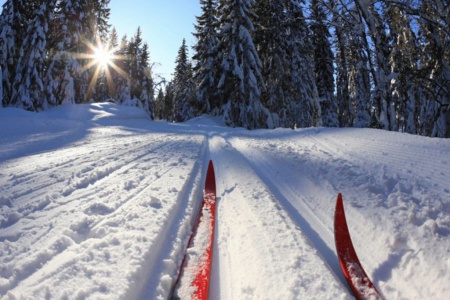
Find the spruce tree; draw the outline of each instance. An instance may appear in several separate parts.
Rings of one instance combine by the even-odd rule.
[[[193,48],[195,53],[193,57],[194,63],[193,70],[197,88],[196,103],[196,109],[198,114],[207,113],[218,114],[220,110],[220,105],[216,102],[217,72],[218,70],[216,56],[218,40],[217,34],[218,28],[218,22],[216,14],[217,10],[217,1],[213,0],[200,0],[202,15],[196,18],[197,22],[194,35],[198,39]]]
[[[314,76],[314,65],[312,59],[312,50],[309,29],[305,21],[301,1],[293,0],[287,2],[286,7],[287,20],[286,25],[286,29],[288,33],[287,39],[290,50],[289,59],[291,63],[290,88],[289,98],[291,106],[290,110],[293,115],[293,119],[294,125],[300,127],[321,126],[321,111],[317,89]]]
[[[116,54],[120,59],[116,62],[117,68],[115,68],[116,72],[120,75],[114,77],[115,81],[114,80],[115,90],[115,98],[120,104],[131,101],[131,83],[129,73],[129,67],[127,53],[128,40],[126,35],[124,35],[121,40],[119,48]]]
[[[323,126],[330,127],[334,127],[338,126],[337,107],[336,101],[334,95],[335,88],[334,79],[334,56],[329,38],[331,37],[327,24],[327,17],[321,1],[317,0],[312,0],[310,4],[310,9],[311,13],[310,18],[311,39],[313,48],[313,53],[315,80],[320,101],[322,121]]]
[[[0,65],[0,108],[3,108],[3,103],[1,101],[3,98],[3,91],[2,76],[3,76],[1,64]]]
[[[165,98],[164,93],[162,88],[158,88],[158,93],[155,101],[154,110],[154,118],[160,120],[164,119],[164,102]]]
[[[141,94],[139,97],[140,106],[143,110],[147,112],[152,119],[154,118],[154,91],[152,75],[151,69],[149,65],[150,54],[149,51],[148,44],[144,42],[139,60],[139,67],[142,73],[142,77],[140,78]]]
[[[174,95],[173,104],[173,116],[175,117],[175,121],[180,122],[185,121],[193,117],[194,113],[192,105],[193,101],[192,97],[194,88],[192,85],[192,77],[191,66],[188,57],[188,51],[185,39],[183,39],[182,44],[179,49],[177,57],[175,63],[175,71],[173,75],[173,91]]]
[[[93,76],[89,74],[92,65],[88,55],[94,51],[88,45],[95,45],[96,30],[96,14],[92,1],[88,0],[77,1],[71,0],[62,0],[58,2],[57,12],[54,22],[54,27],[58,29],[58,41],[50,53],[50,57],[51,63],[48,69],[47,76],[47,93],[54,96],[55,105],[63,102],[78,103],[89,101],[88,88],[90,80]]]
[[[176,120],[176,119],[173,113],[174,109],[174,90],[172,82],[170,82],[166,85],[165,90],[165,92],[163,108],[163,119],[165,119],[168,121],[172,122]]]
[[[273,125],[270,114],[260,101],[261,95],[261,91],[265,89],[264,81],[261,72],[262,65],[252,39],[252,35],[254,31],[253,23],[250,18],[254,14],[251,10],[253,6],[253,1],[249,0],[234,0],[230,1],[221,1],[218,8],[221,26],[219,35],[221,40],[218,46],[219,51],[217,58],[221,60],[218,87],[218,93],[219,103],[223,103],[224,117],[225,122],[231,126],[236,126],[245,127],[249,129],[272,127]]]
[[[44,77],[46,66],[46,52],[48,27],[48,22],[51,18],[56,1],[45,1],[35,10],[33,20],[29,23],[27,32],[20,49],[20,56],[16,68],[13,86],[14,88],[12,96],[12,101],[17,106],[23,107],[28,110],[36,111],[47,107],[47,103],[44,85]]]
[[[419,94],[420,96],[420,84],[416,77],[417,73],[419,55],[417,39],[411,25],[411,20],[399,7],[391,6],[385,16],[391,33],[393,46],[390,60],[393,72],[397,74],[392,81],[392,96],[397,108],[396,115],[397,128],[403,132],[416,134],[419,120],[418,115],[418,107],[420,103]]]
[[[142,32],[139,26],[135,34],[129,42],[127,46],[126,56],[127,56],[126,64],[128,65],[127,69],[131,84],[130,91],[132,99],[138,99],[142,93],[142,85],[141,78],[143,78],[143,70],[140,65],[140,58],[142,54],[142,42],[143,44],[142,36]]]
[[[256,29],[254,35],[254,42],[260,58],[262,62],[262,74],[266,88],[262,92],[261,101],[266,108],[272,113],[273,122],[273,127],[290,127],[293,123],[288,94],[290,89],[289,85],[291,73],[290,52],[291,51],[286,28],[287,18],[283,0],[265,0],[256,2],[254,11],[257,17],[254,20]]]
[[[424,97],[420,106],[420,117],[421,122],[420,127],[421,134],[438,137],[450,137],[450,35],[450,18],[448,14],[448,9],[444,9],[446,2],[439,0],[435,1],[425,0],[419,4],[418,10],[421,15],[421,20],[419,30],[420,39],[423,44],[420,55],[420,76],[424,82],[423,86],[425,90]]]
[[[8,106],[12,104],[13,84],[17,64],[19,57],[19,53],[26,31],[26,27],[28,23],[25,12],[25,6],[23,1],[19,1],[7,0],[3,5],[2,12],[0,16],[0,65],[2,69],[2,76],[3,94],[2,103],[4,106]]]

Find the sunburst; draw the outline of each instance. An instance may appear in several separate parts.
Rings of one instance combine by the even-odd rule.
[[[127,78],[127,74],[116,64],[116,62],[127,59],[124,55],[116,55],[118,47],[113,47],[108,43],[104,44],[98,39],[96,45],[90,42],[85,42],[91,53],[77,54],[78,58],[88,60],[88,62],[82,67],[81,72],[83,72],[94,67],[95,67],[94,73],[88,87],[87,100],[92,96],[93,90],[97,82],[101,72],[105,72],[108,87],[108,91],[113,91],[114,87],[113,80],[111,72],[111,68],[118,73],[121,77]]]

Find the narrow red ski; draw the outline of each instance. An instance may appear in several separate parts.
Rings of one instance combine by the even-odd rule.
[[[186,252],[177,281],[175,293],[172,299],[193,299],[204,300],[208,299],[209,287],[213,250],[215,215],[216,193],[215,173],[212,161],[210,161],[208,167],[203,194],[203,198],[201,206]]]
[[[346,220],[342,197],[343,196],[339,193],[336,204],[334,226],[334,231],[336,248],[341,268],[347,281],[357,300],[374,299],[383,299],[365,272],[359,260],[353,245],[348,228]]]

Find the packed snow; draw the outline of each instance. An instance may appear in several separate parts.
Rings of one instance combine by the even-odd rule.
[[[219,119],[204,116],[185,123],[151,122],[143,110],[106,104],[64,105],[38,114],[8,107],[0,110],[0,299],[167,299],[174,285],[200,204],[208,161],[213,160],[216,174],[217,194],[217,214],[210,299],[353,299],[340,269],[335,250],[333,234],[334,207],[338,192],[343,194],[348,224],[355,248],[365,271],[386,299],[448,299],[450,290],[450,141],[371,129],[339,128],[321,128],[258,130],[225,127]]]

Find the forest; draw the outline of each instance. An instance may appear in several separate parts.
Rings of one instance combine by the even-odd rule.
[[[176,65],[171,79],[160,78],[154,74],[147,41],[143,41],[141,29],[137,28],[135,36],[119,38],[114,25],[109,22],[109,0],[7,0],[3,6],[0,19],[0,107],[16,107],[37,112],[66,103],[76,104],[107,101],[140,107],[153,119],[180,122],[205,114],[222,117],[226,125],[250,129],[286,127],[300,128],[313,126],[375,128],[433,137],[450,138],[450,0],[200,0],[201,14],[196,16],[195,33],[196,43],[190,50],[184,39],[174,60]],[[100,50],[111,56],[109,61],[103,63],[97,54]]]

